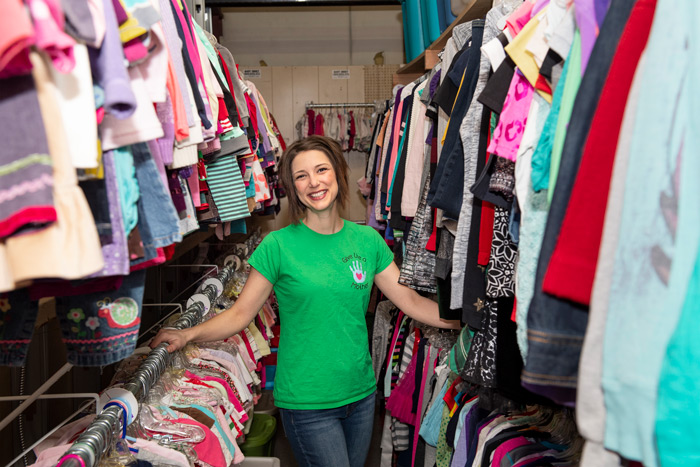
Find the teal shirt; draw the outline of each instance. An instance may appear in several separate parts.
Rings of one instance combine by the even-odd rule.
[[[121,208],[124,225],[124,229],[127,235],[136,227],[138,220],[138,214],[137,203],[140,196],[140,191],[136,176],[133,156],[130,146],[125,146],[114,150],[114,162],[118,188],[119,200]]]
[[[302,223],[294,224],[269,234],[256,249],[248,262],[273,284],[278,303],[281,329],[273,397],[278,407],[292,409],[322,409],[339,407],[360,400],[373,392],[376,384],[369,350],[367,328],[365,318],[374,277],[393,262],[393,254],[379,234],[373,228],[344,221],[343,228],[335,234],[325,235],[314,232]]]
[[[532,167],[531,178],[534,191],[538,192],[549,187],[549,182],[552,150],[554,142],[556,129],[567,77],[570,65],[572,50],[565,61],[559,81],[554,91],[552,104],[531,161]]]
[[[679,202],[679,221],[676,233],[676,242],[682,250],[683,259],[679,261],[678,275],[672,277],[672,304],[677,304],[684,297],[684,303],[678,324],[668,346],[660,377],[655,430],[661,465],[690,466],[700,464],[700,453],[697,448],[700,431],[697,422],[700,415],[700,405],[696,402],[700,388],[700,342],[697,331],[700,320],[700,252],[696,252],[693,272],[686,288],[683,280],[694,250],[698,250],[700,227],[700,186],[697,181],[697,175],[700,171],[700,159],[697,152],[700,144],[698,107],[700,103],[700,93],[695,89],[700,78],[700,42],[695,31],[700,7],[697,1],[687,0],[676,2],[661,0],[657,5],[652,32],[661,35],[664,28],[671,24],[679,29],[673,36],[664,36],[660,44],[648,45],[654,53],[673,51],[674,55],[666,59],[685,72],[674,76],[673,86],[681,86],[679,99],[675,103],[680,103],[674,126],[682,128],[682,154]],[[685,40],[689,47],[674,47],[678,40]],[[665,77],[657,75],[660,82]],[[677,262],[674,257],[674,268]]]
[[[641,80],[630,149],[619,235],[605,331],[602,380],[607,411],[605,437],[605,446],[632,460],[641,460],[646,467],[698,465],[698,417],[700,413],[697,396],[699,377],[697,339],[697,276],[693,276],[700,240],[700,185],[697,180],[700,167],[698,152],[698,105],[700,97],[696,89],[700,71],[700,57],[696,21],[700,5],[694,0],[658,0],[644,63],[637,71]],[[663,273],[667,263],[663,257],[670,261],[668,275]],[[677,222],[670,221],[674,216],[665,211],[676,211]]]

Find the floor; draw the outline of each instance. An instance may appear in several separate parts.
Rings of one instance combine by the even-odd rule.
[[[285,435],[278,414],[277,419],[278,424],[275,438],[274,451],[274,456],[280,459],[281,467],[297,467],[298,465],[294,459],[290,444]],[[370,449],[365,466],[366,467],[379,467],[380,463],[380,453],[381,435],[383,420],[380,410],[375,410],[375,421]]]

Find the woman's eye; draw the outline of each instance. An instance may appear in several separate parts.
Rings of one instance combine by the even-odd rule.
[[[325,168],[321,168],[317,171],[320,173],[324,172],[328,170],[328,168],[327,168],[323,167]]]
[[[304,176],[304,175],[297,175],[295,178],[295,180],[300,180],[305,177]]]

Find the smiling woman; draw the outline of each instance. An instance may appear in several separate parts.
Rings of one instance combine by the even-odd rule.
[[[374,396],[376,385],[369,348],[365,317],[373,283],[407,316],[436,327],[459,329],[459,322],[441,321],[436,303],[398,283],[399,271],[393,260],[393,254],[382,237],[372,228],[343,220],[339,213],[348,200],[348,168],[338,143],[325,136],[312,136],[291,144],[282,156],[279,165],[280,178],[289,197],[293,224],[268,235],[249,258],[251,273],[238,299],[232,307],[201,325],[186,331],[163,330],[151,345],[164,341],[171,343],[170,352],[192,341],[209,341],[225,338],[240,331],[253,319],[273,288],[278,301],[281,329],[274,389],[275,404],[280,408],[284,429],[299,464],[306,466],[332,466],[359,467],[363,465],[370,445],[374,415]]]
[[[340,147],[337,142],[329,138],[321,136],[311,136],[291,144],[280,161],[279,172],[282,184],[286,187],[293,188],[288,190],[290,214],[293,223],[299,222],[302,216],[306,215],[306,223],[315,221],[314,216],[310,219],[306,211],[310,208],[317,215],[320,207],[331,208],[325,215],[337,218],[335,223],[330,225],[338,228],[337,221],[340,217],[338,208],[346,208],[349,196],[349,189],[347,179],[349,169]],[[336,206],[336,200],[340,205]]]

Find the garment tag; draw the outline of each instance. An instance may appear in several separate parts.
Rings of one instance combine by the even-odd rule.
[[[350,79],[350,70],[332,70],[332,79]]]
[[[246,169],[244,174],[243,175],[243,180],[246,181],[250,181],[251,178],[253,174],[253,167],[246,164]]]

